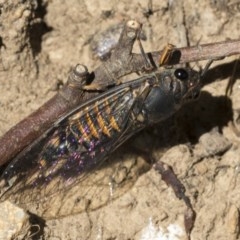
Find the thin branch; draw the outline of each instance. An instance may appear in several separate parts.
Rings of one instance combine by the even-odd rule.
[[[240,55],[240,40],[232,40],[230,41],[213,43],[195,46],[191,47],[177,48],[174,49],[172,55],[169,60],[167,65],[172,65],[182,63],[186,63],[199,61],[206,60],[219,60],[229,56],[236,55]],[[113,57],[110,58],[104,66],[100,65],[94,72],[96,76],[94,82],[100,84],[106,82],[106,73],[104,69],[108,69],[114,77],[118,79],[123,76],[135,72],[139,72],[143,71],[145,65],[145,61],[141,54],[136,54],[134,53],[130,55],[132,57],[124,58],[119,57],[118,65],[116,65],[116,59]],[[158,66],[163,51],[148,52],[147,54],[152,61],[155,66]]]
[[[206,44],[193,47],[183,48],[178,49],[181,53],[180,63],[192,62],[204,60],[210,60],[219,59],[233,55],[237,55],[240,54],[240,40],[233,40],[229,41],[221,42],[216,43]]]

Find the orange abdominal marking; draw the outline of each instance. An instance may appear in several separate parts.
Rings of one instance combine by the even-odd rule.
[[[111,113],[111,108],[110,110],[109,104],[107,100],[106,101],[105,99],[104,104],[106,108],[106,113],[109,114]]]
[[[45,167],[46,165],[46,160],[45,159],[41,159],[40,158],[39,163],[41,166],[41,167]]]
[[[98,115],[97,119],[100,127],[102,129],[103,133],[109,137],[111,137],[109,129],[107,128],[101,115]]]
[[[79,122],[78,127],[78,128],[82,134],[84,139],[87,141],[90,141],[90,139],[89,135],[84,129],[81,123],[80,122],[79,120],[78,124]]]
[[[92,136],[94,136],[94,137],[99,139],[99,135],[96,128],[95,129],[94,123],[93,123],[89,114],[88,112],[86,117],[87,123],[91,132]]]
[[[117,130],[119,133],[121,129],[119,127],[116,121],[116,119],[112,116],[110,120],[110,123],[113,129]]]

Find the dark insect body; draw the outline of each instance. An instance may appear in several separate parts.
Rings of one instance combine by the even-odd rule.
[[[163,120],[167,118],[178,110],[184,102],[196,98],[200,90],[200,77],[198,73],[188,68],[159,70],[142,77],[114,87],[81,105],[63,117],[49,130],[15,158],[9,165],[1,177],[0,184],[3,190],[0,197],[1,200],[8,199],[30,210],[35,213],[49,218],[66,215],[89,209],[94,209],[105,203],[109,197],[104,197],[95,201],[92,197],[103,192],[98,185],[109,180],[99,173],[98,169],[109,155],[124,142],[133,135],[145,127]],[[58,205],[57,209],[53,209],[53,205]],[[31,203],[35,207],[30,207]]]

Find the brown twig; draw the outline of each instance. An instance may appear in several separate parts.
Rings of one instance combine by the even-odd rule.
[[[87,84],[81,74],[82,73],[86,74],[87,72],[82,69],[78,69],[79,65],[70,73],[70,80],[66,86],[56,95],[35,112],[8,131],[0,140],[0,166],[6,163],[28,145],[42,134],[61,116],[83,102],[99,93],[95,92],[83,90],[82,86]],[[141,29],[141,25],[137,22],[132,20],[127,22],[121,36],[118,44],[111,56],[98,67],[92,74],[92,78],[88,76],[87,80],[95,79],[90,85],[90,89],[103,89],[111,85],[120,84],[119,80],[121,77],[134,72],[140,72],[144,70],[145,64],[146,62],[141,54],[133,54],[132,51],[133,45]],[[201,45],[195,47],[181,48],[175,48],[168,62],[169,65],[180,63],[184,63],[209,59],[218,59],[233,55],[240,54],[240,40],[231,41]],[[147,55],[154,66],[157,68],[162,51],[148,53]],[[80,78],[78,78],[80,73]],[[78,81],[80,79],[80,84]]]
[[[168,62],[168,65],[172,65],[182,63],[186,63],[205,60],[218,60],[229,56],[236,55],[240,55],[240,40],[232,40],[230,41],[222,42],[206,44],[192,47],[175,48],[171,57]],[[118,79],[123,76],[129,74],[133,72],[138,72],[142,71],[145,64],[145,62],[141,54],[136,54],[134,53],[126,59],[130,61],[122,62],[125,58],[119,60],[120,64],[116,66],[116,60],[115,56],[110,58],[104,65],[113,76]],[[106,76],[106,72],[103,71],[103,67],[101,64],[95,71],[96,82],[99,84],[104,83]],[[154,52],[147,53],[152,62],[157,67],[163,51],[158,51]]]
[[[214,43],[207,44],[191,47],[177,49],[181,52],[181,56],[179,60],[179,63],[193,62],[197,61],[206,60],[210,60],[221,59],[232,55],[236,55],[240,54],[240,40],[233,40],[229,41]]]

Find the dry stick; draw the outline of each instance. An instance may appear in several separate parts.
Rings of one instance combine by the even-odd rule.
[[[228,56],[240,54],[240,40],[229,40],[229,41],[214,43],[209,44],[205,44],[193,47],[187,47],[178,49],[181,53],[181,57],[179,61],[179,63],[193,62],[195,61],[220,59]],[[154,57],[157,59],[158,55]]]
[[[33,141],[46,131],[58,118],[78,105],[98,94],[97,92],[82,91],[82,84],[70,84],[66,84],[62,90],[40,108],[36,111],[9,130],[0,140],[0,166],[9,161]],[[139,33],[141,26],[138,22],[131,20],[126,23],[117,46],[109,59],[102,63],[93,73],[94,77],[94,81],[92,84],[101,89],[112,84],[112,85],[120,83],[119,78],[125,75],[135,72],[141,72],[145,66],[145,61],[141,54],[132,54],[132,47]],[[221,58],[232,55],[240,54],[240,40],[232,41],[200,45],[195,47],[181,48],[174,49],[173,55],[168,64],[173,64],[204,60]],[[161,56],[162,51],[148,53],[148,55],[154,66],[158,66],[158,62]],[[76,68],[69,74],[74,76],[74,72],[78,70]]]
[[[232,40],[230,41],[215,43],[200,45],[192,47],[179,48],[175,48],[172,56],[168,64],[169,65],[199,61],[204,60],[220,59],[229,56],[236,55],[240,55],[240,40]],[[119,61],[118,63],[118,58],[110,58],[104,65],[111,73],[113,75],[118,79],[123,76],[134,72],[138,72],[142,71],[145,65],[145,62],[141,54],[132,53],[126,60],[125,62]],[[94,72],[96,79],[100,84],[105,81],[106,75],[104,71],[102,71],[103,67],[101,64]],[[152,61],[155,66],[158,66],[159,60],[161,57],[162,51],[158,51],[154,52],[146,53]]]

